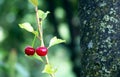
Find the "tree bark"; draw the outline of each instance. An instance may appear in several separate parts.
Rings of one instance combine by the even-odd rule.
[[[80,27],[80,31],[81,41],[80,43],[82,56],[81,59],[81,77],[119,77],[120,73],[120,1],[118,0],[79,0],[79,9]]]

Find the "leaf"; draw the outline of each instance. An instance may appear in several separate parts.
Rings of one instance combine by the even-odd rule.
[[[35,53],[33,57],[36,59],[37,59],[43,62],[43,59]]]
[[[48,10],[46,13],[41,10],[38,10],[38,14],[40,19],[43,20],[45,19],[50,12]]]
[[[65,42],[65,40],[59,39],[57,37],[53,37],[50,41],[50,43],[48,47],[48,48],[57,44]]]
[[[54,74],[57,70],[57,68],[53,68],[50,64],[46,64],[44,70],[41,72],[49,74]]]
[[[44,60],[39,56],[35,53],[32,57],[31,57],[27,55],[24,56],[31,58],[29,59],[36,59],[41,61],[44,62]]]
[[[38,31],[33,31],[32,33],[37,36],[39,35]]]
[[[19,24],[19,27],[24,29],[28,31],[29,32],[34,32],[34,30],[30,23],[26,22],[25,23]]]
[[[38,0],[29,0],[34,6],[38,6]]]
[[[43,21],[45,19],[50,12],[48,11],[44,14]]]

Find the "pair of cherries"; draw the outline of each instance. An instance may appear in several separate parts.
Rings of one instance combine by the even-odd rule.
[[[25,49],[25,54],[29,56],[31,56],[35,54],[36,51],[37,55],[41,56],[45,56],[47,54],[48,50],[46,47],[37,47],[35,50],[33,47],[29,46],[28,45]]]

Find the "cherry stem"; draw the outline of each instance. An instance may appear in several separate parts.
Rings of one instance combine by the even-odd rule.
[[[34,47],[35,41],[37,36],[35,35],[33,40],[32,43],[32,47]]]
[[[36,14],[36,19],[37,21],[39,34],[41,42],[41,46],[44,46],[43,38],[43,34],[42,25],[41,26],[42,23],[40,19],[39,21],[38,9],[37,5],[35,8]]]
[[[43,36],[43,32],[41,18],[39,21],[38,9],[37,5],[35,8],[36,14],[36,18],[38,27],[39,35],[41,43],[41,46],[44,46]],[[49,60],[47,55],[45,56],[46,62],[46,64],[49,64]],[[55,77],[54,74],[50,74],[51,77]]]

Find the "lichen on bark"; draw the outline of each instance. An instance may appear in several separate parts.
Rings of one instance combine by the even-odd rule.
[[[120,1],[118,0],[79,0],[79,9],[80,27],[80,32],[81,40],[80,44],[81,48],[81,52],[82,56],[81,57],[81,77],[118,77],[120,74],[120,8]]]

